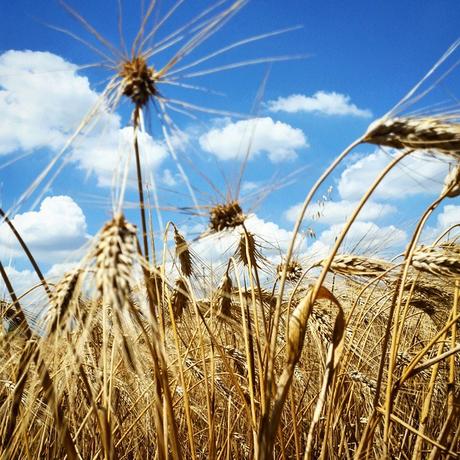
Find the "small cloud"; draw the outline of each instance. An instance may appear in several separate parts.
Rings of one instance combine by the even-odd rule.
[[[372,116],[372,112],[366,109],[361,109],[351,102],[350,96],[334,92],[317,91],[313,96],[308,96],[300,94],[294,94],[287,97],[281,97],[276,100],[268,102],[269,110],[273,112],[282,112],[295,113],[299,112],[316,113],[332,116],[353,116],[357,117],[368,118]]]
[[[248,181],[243,181],[241,188],[242,191],[245,192],[250,192],[257,189],[260,185],[258,182]]]
[[[293,127],[288,124],[267,117],[240,121],[233,123],[227,119],[223,125],[220,121],[218,126],[203,134],[199,139],[200,146],[205,151],[214,155],[222,160],[243,159],[247,153],[247,149],[250,148],[250,159],[265,152],[271,162],[278,163],[295,159],[297,155],[296,150],[309,147],[308,141],[302,130]]]
[[[169,187],[174,187],[176,184],[177,186],[177,181],[173,175],[170,169],[165,169],[163,172],[162,180],[163,184],[164,184]]]

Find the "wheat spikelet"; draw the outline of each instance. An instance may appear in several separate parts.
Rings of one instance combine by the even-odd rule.
[[[456,197],[460,195],[460,162],[458,162],[449,172],[445,179],[443,189],[441,193],[443,196],[444,194],[448,197],[452,198]]]
[[[189,277],[193,274],[193,264],[192,257],[189,246],[187,242],[181,233],[174,226],[174,236],[176,257],[179,259],[181,272],[184,276]]]
[[[375,391],[377,387],[377,382],[373,379],[371,379],[360,371],[352,371],[348,373],[349,377],[354,381],[361,383],[364,387],[372,391]]]
[[[213,207],[210,211],[210,230],[214,232],[219,232],[228,229],[232,229],[244,223],[245,217],[239,203],[235,200],[224,204],[219,204]]]
[[[260,251],[260,245],[256,242],[255,235],[251,232],[243,232],[240,236],[236,252],[236,256],[238,260],[242,262],[246,266],[251,265],[252,268],[259,268],[258,261],[262,259],[262,255]]]
[[[156,87],[157,78],[153,67],[149,67],[144,57],[142,56],[135,56],[132,60],[128,60],[121,63],[121,68],[119,75],[121,79],[122,93],[132,101],[134,105],[141,107],[147,104],[150,98],[158,95],[158,91]]]
[[[248,371],[247,360],[245,354],[236,348],[228,345],[224,347],[225,353],[231,357],[237,374],[243,377],[247,377]]]
[[[95,276],[97,289],[104,303],[111,305],[114,310],[120,311],[124,306],[129,296],[131,290],[132,272],[134,262],[137,256],[137,248],[136,227],[126,221],[122,214],[118,214],[109,222],[105,225],[100,234],[99,239],[94,251],[96,269]]]
[[[187,284],[184,279],[180,278],[175,282],[175,287],[173,293],[171,297],[171,301],[174,317],[176,320],[181,318],[186,307],[189,299]]]
[[[277,267],[277,278],[280,280],[285,269],[286,271],[286,280],[290,282],[295,282],[299,281],[302,275],[302,267],[299,261],[291,260],[288,264],[284,263],[280,263]]]
[[[47,321],[49,325],[49,333],[52,333],[70,317],[69,307],[75,292],[81,271],[79,267],[66,273],[55,287],[52,297],[51,305],[48,311],[48,315]]]
[[[313,309],[311,313],[311,326],[315,328],[324,344],[332,342],[333,336],[333,331],[334,327],[331,315],[325,310]]]
[[[460,277],[460,249],[459,245],[453,244],[442,244],[437,246],[422,246],[416,249],[412,258],[412,265],[418,270],[432,273],[437,275],[441,275],[451,277]]]
[[[370,143],[400,149],[404,148],[434,150],[445,153],[451,154],[458,158],[460,155],[460,124],[454,122],[450,122],[444,117],[402,117],[378,120],[370,125],[363,141]]]
[[[217,290],[218,298],[218,314],[227,317],[232,317],[232,293],[233,283],[227,271],[222,278]]]
[[[330,270],[337,273],[345,275],[370,276],[377,276],[389,270],[392,266],[392,264],[383,260],[369,258],[361,256],[344,254],[342,255],[337,255],[333,260],[330,267]],[[324,265],[326,261],[324,259],[320,265]]]

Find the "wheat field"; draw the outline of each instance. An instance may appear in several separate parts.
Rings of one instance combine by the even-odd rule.
[[[146,188],[141,144],[147,107],[155,107],[163,121],[163,133],[172,155],[176,155],[174,124],[170,108],[193,110],[198,108],[169,99],[162,91],[183,59],[245,5],[245,0],[234,0],[216,10],[209,8],[196,21],[194,32],[179,41],[179,48],[160,69],[152,64],[156,48],[149,48],[149,20],[154,16],[155,0],[145,7],[145,18],[129,51],[117,53],[71,6],[63,5],[106,48],[111,76],[98,102],[71,137],[61,155],[97,116],[102,105],[115,109],[124,100],[131,110],[129,155],[136,161],[137,221],[127,219],[125,193],[127,172],[116,173],[112,215],[92,240],[78,264],[55,283],[48,280],[14,224],[11,212],[1,210],[1,217],[38,276],[46,304],[46,315],[32,322],[24,310],[22,291],[18,293],[5,268],[8,261],[0,260],[0,270],[5,290],[2,306],[0,401],[1,424],[0,453],[1,459],[203,459],[320,459],[413,459],[460,458],[460,249],[458,224],[445,229],[428,243],[420,238],[430,216],[443,203],[453,201],[460,195],[460,126],[458,113],[402,114],[392,111],[374,122],[323,171],[318,171],[315,185],[306,191],[289,246],[278,264],[265,255],[266,241],[245,225],[249,214],[238,195],[201,207],[208,226],[199,238],[212,238],[232,232],[239,234],[236,246],[220,256],[225,260],[219,267],[206,264],[182,231],[180,221],[169,221],[161,234],[156,227],[152,191]],[[441,193],[419,216],[403,253],[394,260],[343,250],[348,231],[383,179],[399,164],[421,151],[428,152],[434,160],[454,163]],[[363,195],[325,257],[305,259],[295,252],[306,214],[340,163],[363,143],[394,149],[397,153]],[[196,197],[186,169],[178,163],[179,172],[194,204]],[[297,58],[283,57],[254,59],[254,64]],[[26,192],[25,196],[44,185],[44,174]],[[158,46],[165,46],[181,37],[178,31]],[[413,91],[397,107],[414,96]]]

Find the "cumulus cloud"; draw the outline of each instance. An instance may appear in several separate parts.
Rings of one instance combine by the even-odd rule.
[[[403,159],[386,177],[374,192],[374,198],[397,199],[423,194],[435,194],[441,192],[443,181],[449,169],[448,163],[423,152],[416,152]],[[338,189],[342,198],[350,200],[358,200],[374,181],[378,175],[393,159],[397,153],[389,153],[379,150],[374,153],[359,159],[350,164],[341,175],[338,185]]]
[[[309,219],[317,220],[321,223],[328,224],[334,224],[344,222],[353,212],[358,205],[358,201],[339,200],[341,201],[328,201],[322,204],[314,203],[308,209],[306,215]],[[380,203],[373,201],[369,201],[360,212],[359,218],[366,221],[379,219],[389,215],[395,212],[396,208],[390,204]],[[291,222],[295,222],[302,207],[302,202],[289,208],[285,213],[285,218]]]
[[[19,51],[10,50],[0,56],[0,112],[2,119],[0,127],[0,153],[5,154],[20,150],[32,150],[45,147],[55,149],[61,147],[89,109],[97,101],[97,94],[90,89],[88,79],[77,74],[77,67],[58,56],[47,52]]]
[[[46,263],[61,261],[69,255],[82,247],[88,240],[86,218],[78,204],[68,196],[55,196],[45,198],[38,211],[25,212],[14,217],[12,222],[36,258]],[[16,257],[24,255],[10,229],[6,224],[1,224],[0,229],[0,250],[4,258],[10,256]]]
[[[48,149],[56,153],[62,148],[89,112],[98,102],[100,95],[91,88],[87,78],[78,74],[78,67],[58,56],[48,52],[22,51],[11,50],[0,55],[0,115],[2,122],[0,126],[0,154],[8,154],[18,151],[28,152],[40,149]],[[82,169],[95,175],[100,186],[110,186],[112,182],[113,170],[120,162],[120,157],[131,151],[132,128],[121,129],[119,116],[109,111],[105,105],[99,102],[98,113],[85,129],[82,135],[76,139],[69,152],[70,158]],[[149,135],[144,133],[140,138],[140,147],[144,154],[144,168],[154,171],[166,156],[167,150],[164,144],[153,140]],[[134,163],[130,162],[130,176],[134,176]]]
[[[295,113],[299,112],[316,113],[331,116],[351,116],[367,118],[371,117],[372,113],[366,109],[361,109],[352,103],[349,96],[335,92],[317,91],[313,96],[309,96],[300,94],[294,94],[287,97],[281,97],[268,103],[269,110],[273,112],[282,112]]]
[[[92,136],[85,138],[83,142],[75,145],[72,154],[72,159],[78,163],[78,167],[96,176],[98,185],[102,187],[108,187],[113,186],[114,172],[120,181],[124,173],[124,168],[128,166],[128,185],[134,188],[137,184],[135,158],[132,151],[133,127],[127,127],[98,136]],[[168,150],[164,143],[155,141],[150,135],[141,131],[138,135],[139,150],[142,157],[142,166],[144,171],[148,173],[156,171],[168,155]]]
[[[214,155],[222,160],[244,159],[248,146],[250,147],[250,157],[255,157],[263,152],[267,154],[270,161],[276,163],[295,159],[297,155],[296,150],[308,147],[308,141],[303,131],[288,124],[276,121],[269,117],[264,117],[235,122],[225,119],[223,125],[212,129],[198,138],[200,145],[203,150]]]

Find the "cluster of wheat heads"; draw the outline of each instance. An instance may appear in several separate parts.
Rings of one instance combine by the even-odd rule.
[[[122,198],[118,202],[112,219],[103,226],[83,260],[56,285],[47,283],[34,258],[6,213],[1,213],[35,269],[48,297],[48,312],[42,332],[28,324],[20,299],[0,262],[0,271],[9,296],[1,301],[2,317],[11,326],[1,334],[0,410],[1,414],[0,454],[2,458],[136,459],[155,458],[459,458],[460,436],[459,333],[460,248],[455,227],[430,245],[420,245],[420,234],[431,213],[445,199],[455,198],[460,188],[458,166],[450,173],[440,197],[423,214],[403,255],[397,262],[338,252],[356,216],[385,176],[403,159],[420,150],[457,161],[460,157],[460,125],[456,117],[386,117],[376,122],[325,171],[308,194],[294,230],[292,244],[277,266],[263,256],[264,241],[245,227],[246,215],[237,198],[210,206],[207,235],[239,230],[239,241],[221,271],[206,266],[174,222],[167,225],[160,246],[148,227],[138,134],[142,127],[142,110],[150,102],[158,106],[164,121],[166,105],[175,105],[159,90],[183,58],[246,2],[238,0],[214,15],[213,6],[196,17],[194,34],[183,38],[181,29],[158,45],[159,49],[178,39],[185,40],[176,55],[160,71],[148,63],[156,48],[145,48],[152,34],[146,27],[156,3],[151,3],[130,54],[114,53],[111,67],[116,73],[103,96],[112,103],[125,96],[133,105],[133,139],[131,155],[136,156],[141,230],[124,217]],[[364,142],[396,148],[399,152],[363,196],[326,258],[308,265],[296,259],[294,250],[303,218],[317,190],[351,149]]]

